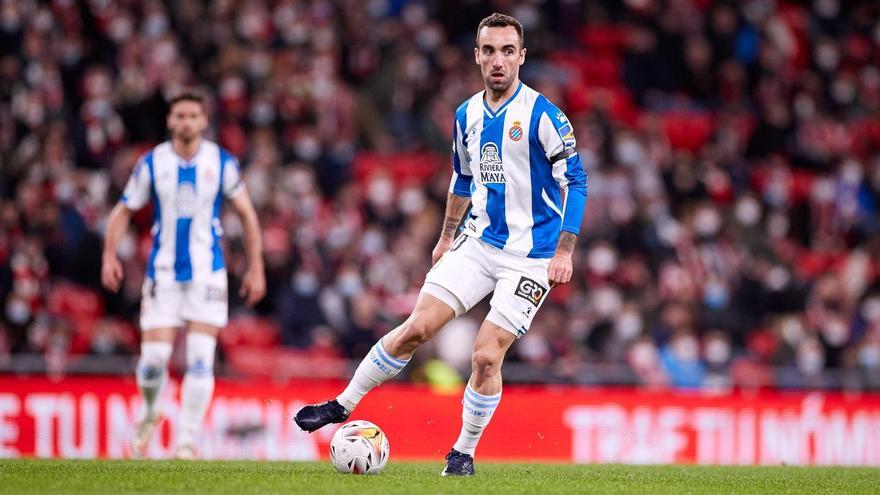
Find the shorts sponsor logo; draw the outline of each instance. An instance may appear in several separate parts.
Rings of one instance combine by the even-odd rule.
[[[547,289],[537,282],[529,278],[522,276],[515,291],[515,295],[524,299],[525,299],[537,307],[547,292]]]
[[[223,288],[214,286],[206,286],[206,302],[221,302],[225,301],[227,296],[226,292]]]

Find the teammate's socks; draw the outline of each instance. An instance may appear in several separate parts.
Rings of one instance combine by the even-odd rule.
[[[167,377],[167,364],[172,352],[172,344],[168,342],[142,342],[141,347],[141,352],[136,371],[136,381],[144,401],[144,418],[153,419],[157,416],[158,397]]]
[[[397,375],[409,361],[397,358],[388,353],[380,339],[370,350],[367,356],[362,360],[345,390],[337,397],[337,401],[350,412],[354,409],[365,395],[372,389]]]
[[[501,398],[501,391],[494,395],[482,395],[474,391],[469,384],[466,388],[462,402],[463,407],[462,414],[462,428],[459,436],[453,448],[459,452],[473,456],[478,443],[483,431],[489,423],[494,412]]]
[[[213,366],[216,343],[216,338],[205,334],[190,332],[187,336],[187,368],[181,388],[181,429],[178,444],[191,446],[195,445],[213,394],[214,386]]]

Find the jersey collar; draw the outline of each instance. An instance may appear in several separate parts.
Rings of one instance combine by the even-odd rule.
[[[486,102],[485,95],[486,91],[484,89],[482,100],[484,107],[485,111],[493,118],[494,118],[501,114],[511,102],[515,100],[524,85],[520,80],[517,88],[513,95],[512,95],[499,107],[497,111],[492,111]]]

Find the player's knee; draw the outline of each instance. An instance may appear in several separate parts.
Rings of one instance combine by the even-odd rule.
[[[476,349],[473,354],[472,359],[472,367],[475,374],[479,376],[490,376],[500,371],[502,360],[501,356],[497,353],[488,349]]]
[[[141,346],[141,356],[138,363],[137,376],[139,383],[146,384],[161,383],[166,371],[167,366],[172,350],[172,344],[169,342],[144,342]]]
[[[408,347],[417,348],[430,340],[433,335],[433,329],[421,318],[415,317],[406,322],[398,340],[403,347]]]
[[[187,373],[203,375],[213,375],[214,358],[216,343],[216,338],[207,334],[194,332],[190,332],[187,336],[187,349],[186,353],[187,369]]]

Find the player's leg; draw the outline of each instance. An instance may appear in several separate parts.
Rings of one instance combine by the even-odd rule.
[[[472,356],[472,373],[465,390],[462,402],[462,426],[459,437],[447,457],[447,466],[441,475],[474,475],[473,458],[479,440],[501,399],[502,383],[501,368],[506,352],[516,339],[516,335],[507,328],[513,326],[507,323],[504,328],[491,320],[503,319],[498,312],[492,311],[482,325],[476,339]]]
[[[485,246],[476,239],[462,238],[432,269],[427,276],[414,311],[406,321],[377,342],[360,364],[348,386],[336,399],[322,404],[306,406],[297,413],[295,420],[304,431],[314,431],[330,423],[343,422],[367,392],[397,375],[406,365],[416,349],[429,340],[454,317],[462,314],[486,296],[495,287],[495,280],[486,265],[487,254]]]
[[[206,414],[212,398],[215,384],[214,365],[217,337],[221,329],[227,325],[228,319],[227,277],[225,270],[217,270],[207,280],[193,282],[187,286],[184,295],[186,303],[181,310],[181,317],[188,322],[189,327],[186,339],[186,370],[181,387],[180,429],[175,456],[181,459],[194,459],[196,455],[196,447]]]
[[[474,475],[473,456],[478,442],[501,399],[501,365],[507,351],[514,341],[526,333],[536,313],[549,292],[548,271],[549,260],[523,258],[501,252],[495,259],[498,266],[498,282],[491,300],[491,309],[477,336],[472,357],[472,374],[464,393],[462,417],[462,428],[458,439],[447,457],[447,466],[442,475]]]
[[[159,398],[163,387],[167,379],[167,365],[172,353],[176,329],[182,326],[183,322],[177,313],[179,306],[179,288],[176,284],[164,286],[160,291],[153,280],[145,280],[141,304],[140,326],[142,330],[141,353],[136,369],[136,381],[144,402],[144,410],[135,427],[135,433],[131,445],[131,457],[143,457],[161,416],[159,409]]]
[[[455,316],[455,311],[445,303],[434,296],[422,291],[413,312],[407,320],[376,343],[359,365],[345,390],[336,399],[325,403],[306,406],[299,410],[295,417],[296,424],[303,430],[312,432],[330,423],[338,423],[344,421],[368,392],[377,386],[393,378],[406,366],[415,350],[421,345],[429,340],[449,321]]]
[[[186,359],[187,367],[181,387],[180,431],[177,443],[176,457],[184,459],[191,459],[196,457],[195,446],[204,421],[205,416],[213,395],[215,382],[213,370],[217,336],[219,332],[219,327],[204,323],[191,321],[186,339]]]

